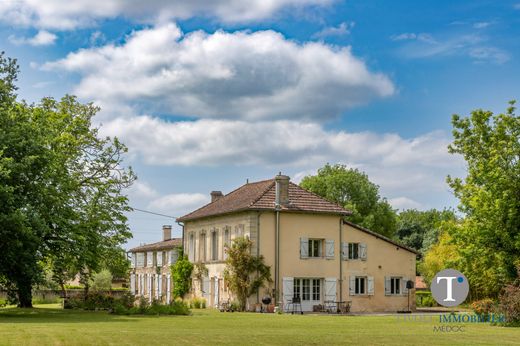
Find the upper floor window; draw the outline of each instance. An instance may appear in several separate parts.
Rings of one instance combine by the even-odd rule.
[[[188,248],[189,258],[193,263],[195,260],[195,237],[193,231],[189,236],[189,241]]]
[[[345,260],[358,260],[356,259],[366,260],[367,258],[367,246],[365,243],[349,242],[344,242],[340,245],[342,245],[342,259]]]
[[[153,252],[147,252],[146,258],[147,256],[147,262],[146,266],[148,267],[152,267],[154,263]]]
[[[218,230],[213,230],[211,233],[211,260],[215,261],[218,260]]]
[[[322,257],[323,247],[323,239],[309,239],[308,242],[308,257]]]
[[[140,252],[136,253],[137,258],[137,262],[136,266],[139,267],[144,267],[145,263],[145,254],[143,252]]]
[[[223,250],[223,258],[226,259],[227,259],[226,246],[230,246],[231,239],[230,234],[230,230],[228,226],[226,226],[224,230]]]
[[[358,259],[359,257],[359,243],[349,243],[348,246],[349,247],[348,252],[348,259]]]
[[[206,261],[206,233],[204,232],[200,234],[199,241],[199,261],[204,262]]]

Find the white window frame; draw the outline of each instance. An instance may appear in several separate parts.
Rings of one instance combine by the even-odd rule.
[[[356,276],[355,279],[355,283],[354,294],[357,295],[367,295],[368,293],[367,287],[368,277],[364,276]],[[362,291],[361,293],[361,289],[362,287]]]
[[[312,239],[308,239],[308,258],[321,258],[323,257],[323,253],[324,239],[320,239],[310,238]],[[315,254],[315,250],[317,250],[318,254]],[[316,245],[317,243],[317,248],[315,247]]]
[[[356,243],[350,242],[348,244],[348,260],[355,260],[360,259],[359,254],[359,247],[360,243]]]

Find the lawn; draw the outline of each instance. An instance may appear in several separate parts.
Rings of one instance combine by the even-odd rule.
[[[407,321],[399,320],[394,316],[362,316],[288,315],[242,313],[221,313],[210,310],[194,310],[192,316],[116,316],[103,312],[92,312],[61,310],[56,305],[41,305],[34,309],[0,308],[0,345],[124,345],[129,344],[144,345],[148,344],[201,345],[215,344],[254,345],[260,344],[269,345],[278,344],[311,345],[354,344],[383,345],[424,344],[447,345],[459,344],[484,345],[516,345],[520,344],[520,328],[509,328],[493,326],[486,324],[464,324],[465,332],[449,333],[434,332],[433,327],[436,323],[429,321]]]

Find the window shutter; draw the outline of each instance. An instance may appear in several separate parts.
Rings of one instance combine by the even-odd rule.
[[[171,250],[169,254],[170,256],[170,264],[172,265],[176,263],[178,259],[179,254],[177,249],[173,249],[175,250]]]
[[[408,278],[401,278],[401,289],[402,295],[408,295],[408,289],[406,285],[408,280],[410,279]]]
[[[337,293],[337,282],[336,278],[325,278],[325,295],[324,300],[332,301],[336,301]]]
[[[385,295],[391,295],[391,277],[389,277],[385,276]]]
[[[367,260],[367,245],[365,243],[361,243],[359,244],[359,248],[360,256],[361,260]]]
[[[333,259],[334,257],[334,240],[328,239],[327,239],[325,243],[326,245],[326,258],[329,259]]]
[[[203,280],[203,285],[202,289],[203,293],[203,296],[206,301],[206,306],[209,306],[210,290],[210,278],[208,277],[204,277]]]
[[[158,251],[156,255],[157,257],[156,262],[157,266],[161,266],[163,265],[162,261],[163,257],[163,255],[161,251]]]
[[[350,281],[349,284],[349,291],[350,295],[355,295],[355,276],[350,276],[349,281]]]
[[[374,278],[371,276],[370,275],[367,279],[367,287],[368,295],[374,295]]]
[[[294,287],[294,278],[292,277],[283,277],[283,288],[282,286],[283,292],[283,307],[287,307],[288,302],[293,298],[294,292],[293,293]]]
[[[132,273],[130,277],[130,292],[133,296],[135,293],[135,274]]]
[[[303,259],[307,259],[308,257],[308,238],[300,238],[300,258]]]
[[[348,260],[348,256],[349,248],[348,242],[342,242],[341,245],[341,252],[342,260]]]
[[[170,275],[167,275],[166,280],[167,280],[166,285],[166,296],[167,294],[166,300],[167,298],[167,303],[170,303],[171,297],[171,279]]]

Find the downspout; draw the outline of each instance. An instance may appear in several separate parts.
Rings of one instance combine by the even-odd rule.
[[[256,256],[259,257],[260,255],[260,216],[261,212],[257,212],[257,243]],[[260,302],[259,290],[257,290],[257,304],[261,303]],[[258,271],[257,273],[257,278],[258,276]]]
[[[339,297],[339,301],[343,301],[342,297],[343,295],[343,290],[342,286],[343,280],[343,254],[342,252],[343,248],[342,227],[342,217],[340,217],[339,224],[339,249],[340,247],[339,255],[339,259],[340,263],[339,268],[339,291],[340,289]]]
[[[184,247],[185,233],[184,224],[182,222],[178,221],[176,221],[177,224],[182,227],[182,237],[181,246],[183,257],[185,254]]]
[[[280,215],[279,206],[276,206],[275,225],[275,296],[276,302],[279,302],[279,295],[280,297],[279,290],[279,241],[280,235],[279,237],[280,229]]]

